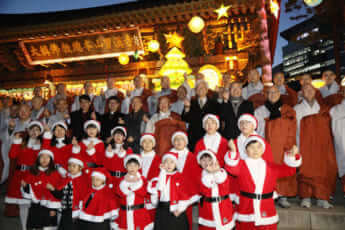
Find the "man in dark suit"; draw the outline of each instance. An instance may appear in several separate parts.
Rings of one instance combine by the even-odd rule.
[[[196,142],[204,136],[205,132],[202,126],[202,120],[205,115],[209,113],[218,114],[218,107],[219,105],[216,100],[211,98],[207,96],[208,88],[206,82],[202,80],[197,83],[196,88],[196,97],[189,102],[187,99],[185,102],[185,107],[181,117],[182,117],[182,120],[188,123],[188,129],[189,147],[190,151],[193,151],[195,146]]]
[[[240,133],[237,123],[238,119],[242,114],[247,113],[254,114],[254,107],[252,102],[243,99],[242,94],[242,83],[238,82],[233,82],[230,87],[230,90],[225,90],[223,93],[223,101],[220,105],[219,109],[219,113],[221,121],[221,125],[220,132],[222,136],[228,139],[236,139]]]
[[[71,113],[70,118],[70,128],[72,131],[72,136],[77,138],[79,142],[84,136],[85,135],[83,127],[85,121],[93,119],[94,120],[99,120],[100,117],[98,113],[92,110],[91,105],[91,100],[89,96],[87,95],[82,95],[79,97],[80,109]]]
[[[101,137],[106,143],[110,143],[112,137],[111,136],[111,131],[115,126],[122,125],[125,123],[123,119],[124,118],[124,114],[120,112],[119,113],[120,103],[120,99],[116,96],[112,96],[107,99],[108,104],[106,105],[108,108],[108,112],[103,115],[100,120],[101,122]]]

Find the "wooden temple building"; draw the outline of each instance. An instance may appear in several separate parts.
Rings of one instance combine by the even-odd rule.
[[[49,84],[66,83],[68,89],[77,93],[84,81],[93,81],[99,91],[104,86],[107,78],[116,78],[116,84],[125,90],[129,87],[134,76],[141,73],[147,75],[147,83],[154,87],[155,78],[160,76],[163,65],[169,61],[167,53],[173,49],[182,55],[171,54],[172,60],[179,59],[188,73],[196,73],[202,69],[214,71],[215,76],[228,71],[235,78],[243,79],[250,68],[263,67],[264,80],[270,81],[271,66],[279,24],[280,0],[143,0],[139,0],[116,5],[59,12],[32,14],[0,15],[0,89],[13,93],[23,93],[30,97],[29,87],[44,86],[48,88]],[[201,29],[200,33],[191,32],[191,26]],[[196,16],[200,19],[191,24],[191,19]],[[217,10],[227,8],[222,16]],[[181,65],[172,64],[171,68],[182,68]],[[215,79],[216,85],[220,83],[220,79]]]

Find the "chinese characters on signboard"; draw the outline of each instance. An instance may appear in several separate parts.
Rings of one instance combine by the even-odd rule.
[[[22,41],[20,44],[27,59],[31,65],[44,64],[48,64],[60,62],[68,62],[84,60],[89,60],[103,58],[109,58],[118,56],[122,53],[126,53],[130,55],[136,52],[143,53],[143,43],[138,28],[133,28],[131,29],[102,33],[98,33],[87,35],[44,40],[26,41]]]

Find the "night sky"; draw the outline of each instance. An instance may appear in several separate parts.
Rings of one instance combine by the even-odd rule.
[[[50,12],[67,10],[84,8],[88,8],[107,5],[113,4],[117,4],[130,1],[126,0],[64,0],[0,0],[0,13],[10,13],[8,14],[25,13]],[[284,4],[282,4],[288,0],[282,0],[281,8],[282,7],[280,22],[279,32],[284,30],[304,20],[304,19],[297,21],[291,21],[288,17],[297,13],[295,12],[288,14],[284,13]],[[278,39],[273,66],[274,66],[282,62],[282,47],[288,43],[278,35]]]

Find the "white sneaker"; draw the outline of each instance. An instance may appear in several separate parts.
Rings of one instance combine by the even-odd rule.
[[[321,208],[328,209],[333,208],[333,205],[331,204],[326,200],[317,200],[317,206]]]
[[[278,205],[283,208],[290,208],[291,205],[288,201],[286,197],[280,197],[278,201]]]
[[[303,198],[300,204],[301,207],[306,208],[311,208],[311,199],[309,198]]]

